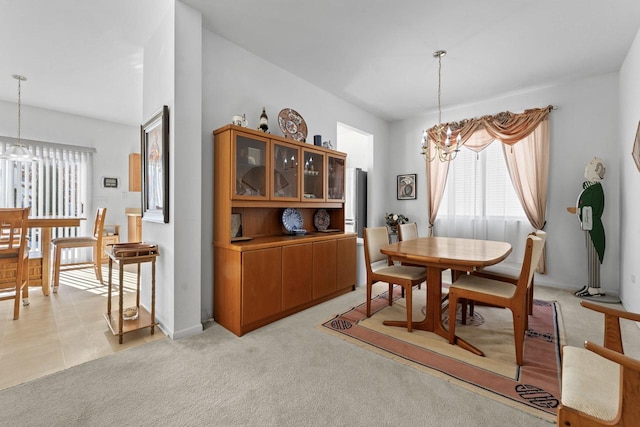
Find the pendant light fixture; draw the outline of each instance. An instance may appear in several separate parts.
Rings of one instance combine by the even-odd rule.
[[[428,132],[426,129],[423,134],[421,149],[421,153],[428,161],[432,161],[437,158],[443,162],[450,161],[456,158],[460,146],[461,138],[459,132],[454,146],[451,141],[452,134],[451,127],[447,127],[446,138],[443,140],[444,127],[442,123],[441,100],[441,63],[442,57],[448,53],[444,50],[439,50],[433,53],[433,57],[438,59],[438,123],[435,127],[437,134],[435,142],[435,152],[430,156]]]
[[[0,158],[6,159],[12,161],[34,161],[36,158],[26,146],[22,145],[21,138],[21,82],[28,80],[23,75],[13,74],[12,77],[18,81],[18,113],[17,142],[6,149],[0,156]]]

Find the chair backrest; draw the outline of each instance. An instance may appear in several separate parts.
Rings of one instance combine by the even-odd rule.
[[[100,241],[102,240],[106,215],[107,208],[98,208],[97,210],[95,222],[94,223],[93,236]]]
[[[527,235],[527,240],[524,257],[520,274],[517,285],[518,289],[516,293],[526,292],[526,290],[530,285],[544,246],[546,237],[544,239],[533,234]]]
[[[400,224],[398,227],[398,241],[402,241],[416,239],[418,238],[418,229],[417,225],[414,221],[413,223]]]
[[[15,257],[21,260],[24,256],[27,245],[27,225],[30,208],[2,208],[0,211],[0,258],[10,258]]]
[[[537,230],[533,233],[538,237],[540,238],[545,242],[546,242],[547,234],[545,231],[541,230]]]
[[[371,264],[387,259],[387,256],[381,253],[380,250],[383,246],[389,244],[389,236],[386,227],[366,227],[363,229],[364,233],[364,240],[365,262],[368,273],[372,271]]]

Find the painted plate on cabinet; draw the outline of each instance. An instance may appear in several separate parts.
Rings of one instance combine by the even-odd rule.
[[[330,224],[330,216],[328,212],[324,209],[320,209],[315,212],[314,218],[314,224],[318,231],[322,231],[326,230]]]
[[[283,225],[288,232],[293,233],[297,231],[302,229],[303,221],[301,213],[297,209],[293,208],[288,208],[284,210],[282,217],[282,221]]]
[[[307,127],[306,123],[299,113],[290,108],[285,108],[278,113],[278,123],[281,130],[285,136],[301,142],[305,141],[307,136]]]

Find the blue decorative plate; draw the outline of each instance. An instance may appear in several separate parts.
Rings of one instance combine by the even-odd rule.
[[[293,233],[297,230],[302,230],[303,221],[301,213],[297,209],[293,208],[288,208],[284,210],[282,217],[282,221],[283,225],[288,232]]]
[[[326,230],[330,224],[330,216],[328,212],[324,209],[320,209],[315,212],[314,218],[314,224],[317,230],[322,231]]]

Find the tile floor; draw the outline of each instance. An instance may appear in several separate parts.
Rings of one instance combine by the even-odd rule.
[[[125,334],[123,344],[118,344],[118,337],[112,334],[103,316],[107,308],[107,292],[108,268],[103,268],[103,275],[106,285],[101,285],[96,279],[92,269],[75,270],[61,273],[59,292],[45,297],[39,287],[30,287],[30,306],[20,308],[20,319],[13,321],[13,301],[0,301],[0,390],[21,383],[132,347],[166,337],[157,326],[153,336],[148,328]],[[124,295],[125,307],[135,305],[135,292],[136,280],[135,273],[125,271]],[[112,297],[112,309],[117,310],[118,303],[117,291]],[[117,270],[114,270],[114,282],[117,282]]]

